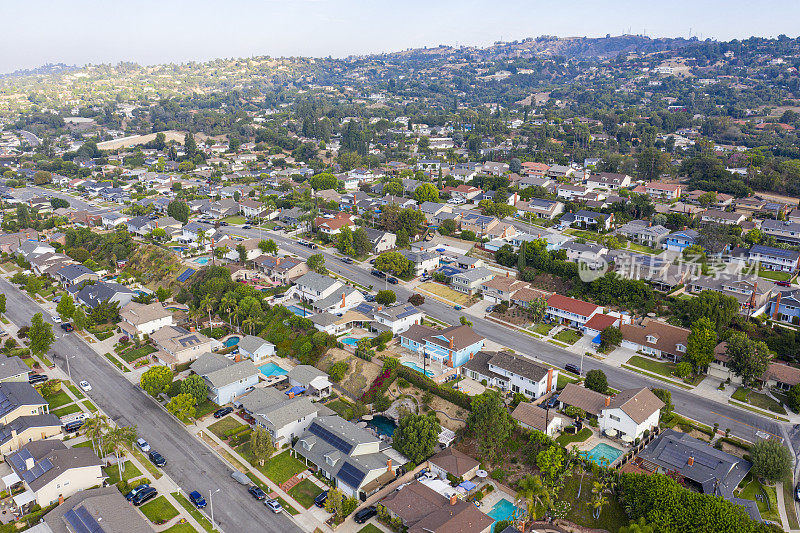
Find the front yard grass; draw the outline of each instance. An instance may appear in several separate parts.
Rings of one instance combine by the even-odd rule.
[[[309,479],[304,479],[289,491],[289,494],[306,509],[310,508],[314,503],[314,499],[324,491]]]
[[[562,372],[559,372],[557,380],[557,389],[562,390],[567,384],[571,383],[575,383],[579,381],[578,379],[572,378],[566,375]]]
[[[559,341],[566,343],[570,345],[574,344],[583,337],[579,332],[571,329],[564,329],[556,334],[553,338]]]
[[[244,426],[245,424],[241,423],[231,416],[228,416],[208,426],[208,429],[215,435],[222,440],[226,439],[225,432],[231,430]]]
[[[787,414],[783,406],[765,394],[759,393],[740,386],[732,395],[732,399],[769,411],[781,414]]]
[[[144,465],[147,470],[153,475],[154,479],[160,479],[163,475],[160,469],[153,464],[138,448],[134,447],[126,448],[127,450],[133,454],[137,458],[140,463]]]
[[[217,410],[220,406],[208,399],[204,399],[201,403],[197,404],[196,409],[195,419],[199,419]]]
[[[787,272],[768,270],[770,269],[760,268],[759,271],[758,276],[767,279],[774,281],[789,281],[791,278],[791,274]]]
[[[85,398],[85,396],[76,386],[72,384],[68,384],[67,386],[70,391],[76,398],[80,400]]]
[[[77,404],[73,404],[60,408],[61,409],[52,410],[51,413],[59,417],[63,417],[64,416],[82,411],[81,406]]]
[[[134,348],[127,351],[123,352],[120,356],[123,360],[129,364],[138,359],[146,356],[157,351],[157,349],[150,345],[143,345],[138,348]]]
[[[446,286],[439,283],[427,282],[419,285],[420,288],[428,292],[455,304],[466,306],[471,298],[467,295],[456,291]]]
[[[141,506],[140,508],[144,515],[154,524],[161,524],[170,520],[179,514],[178,510],[162,495],[149,502]]]
[[[216,531],[212,526],[210,520],[193,505],[188,500],[181,492],[173,492],[172,495],[185,510],[208,532]]]
[[[357,533],[381,533],[383,532],[379,528],[372,524],[367,524],[367,525],[358,531]]]
[[[264,466],[252,465],[257,469],[275,483],[280,485],[299,473],[304,471],[308,468],[303,462],[293,457],[289,454],[289,450],[274,456],[265,462]],[[249,441],[239,446],[236,450],[242,457],[249,461],[252,459],[249,450]]]
[[[183,523],[178,522],[164,531],[163,533],[196,533],[193,526],[187,522]]]
[[[222,220],[230,224],[235,224],[239,225],[244,224],[246,223],[246,219],[244,216],[238,215],[234,215],[225,218]]]
[[[545,336],[549,335],[550,331],[558,324],[554,323],[539,323],[535,325],[528,328],[531,331],[539,334]]]
[[[556,440],[557,443],[566,448],[568,448],[570,444],[578,442],[583,442],[587,440],[592,435],[592,431],[588,428],[584,427],[577,434],[562,433]]]
[[[48,402],[50,409],[53,410],[70,403],[74,401],[67,393],[63,391],[59,391],[59,392],[50,396],[46,398]]]
[[[762,519],[781,523],[777,505],[777,495],[775,487],[763,486],[758,480],[754,479],[744,487],[739,495],[740,498],[755,501],[761,515]],[[757,499],[758,495],[762,496]]]
[[[140,470],[129,460],[123,463],[123,474],[122,479],[126,481],[140,477],[142,474]],[[115,484],[120,481],[118,465],[113,465],[103,469],[108,477],[108,484]]]

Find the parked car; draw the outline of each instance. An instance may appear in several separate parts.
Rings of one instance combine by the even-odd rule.
[[[151,450],[149,454],[149,458],[154,465],[158,467],[164,467],[167,462],[165,458],[157,451]]]
[[[581,374],[580,368],[576,365],[572,363],[567,363],[564,368],[569,372],[579,375]]]
[[[376,261],[376,258],[372,258],[374,259],[370,259],[368,263],[371,265],[374,265]]]
[[[353,262],[354,262],[352,258],[346,256],[341,258],[341,261],[346,264],[353,264]]]
[[[61,317],[58,315],[52,315],[51,318],[53,322],[57,323],[61,323]]]
[[[251,225],[247,224],[242,225],[243,229],[251,229]]]
[[[545,404],[547,408],[554,408],[558,405],[559,401],[558,399],[560,394],[556,393],[555,393],[547,400],[546,404]]]
[[[377,510],[375,506],[369,506],[359,511],[354,515],[354,519],[356,523],[360,524],[364,523],[371,518],[377,515]]]
[[[138,438],[136,441],[137,446],[145,453],[150,452],[151,448],[148,442],[142,438]]]
[[[75,420],[77,421],[70,422],[64,425],[64,433],[73,433],[79,431],[85,423],[85,420]]]
[[[368,294],[366,295],[365,296],[365,301],[370,302],[374,302],[376,298],[375,295]]]
[[[462,306],[460,305],[455,305],[452,307],[456,310],[462,310]]]
[[[274,232],[275,231],[279,231],[283,230],[283,227],[279,226],[280,225],[276,225],[272,228]]]
[[[144,503],[157,496],[158,492],[155,488],[149,487],[143,490],[134,496],[131,501],[133,505],[138,506]]]
[[[372,275],[381,279],[386,277],[386,274],[380,270],[374,269],[371,271],[371,275]]]
[[[317,496],[314,500],[314,504],[318,507],[323,508],[327,499],[328,494],[328,490],[325,490]]]
[[[213,416],[218,419],[223,417],[233,412],[233,407],[227,406],[229,407],[225,407],[221,408],[214,412]]]
[[[388,283],[391,284],[395,285],[399,283],[399,280],[396,278],[391,276],[387,278]]]
[[[485,311],[487,313],[492,313],[495,307],[494,305],[491,305],[487,307]]]
[[[70,323],[62,323],[60,327],[63,330],[66,332],[72,332],[74,329],[73,325]]]
[[[248,491],[255,499],[260,500],[264,500],[267,496],[265,492],[259,487],[255,485],[251,485]]]
[[[232,471],[231,477],[237,481],[239,483],[243,485],[248,485],[252,482],[251,481],[248,476],[243,473],[238,471],[234,471],[233,473]]]
[[[228,222],[224,221],[220,221],[220,226],[228,226],[229,224]]]
[[[137,486],[128,492],[125,496],[125,498],[129,501],[131,501],[137,494],[150,487],[150,485],[146,483]]]
[[[277,499],[267,499],[269,500],[265,500],[265,505],[274,513],[280,513],[284,510],[283,509],[280,503]]]
[[[92,388],[88,381],[84,380],[83,380],[79,382],[79,386],[84,392],[88,392],[92,390]]]
[[[775,281],[776,285],[784,287],[789,287],[791,286],[791,282],[789,281]]]
[[[203,496],[197,491],[192,491],[189,495],[190,501],[199,509],[206,507],[207,503]]]
[[[800,483],[798,483],[795,488],[795,499],[798,501],[800,501]]]
[[[47,382],[49,378],[46,374],[31,374],[28,379],[30,384],[35,384]]]

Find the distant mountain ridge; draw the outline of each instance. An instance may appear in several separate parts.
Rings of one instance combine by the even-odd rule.
[[[58,63],[56,64],[47,64],[31,69],[23,69],[8,73],[0,73],[0,78],[8,78],[21,77],[35,75],[45,75],[62,73],[76,70],[80,67],[73,65],[67,65],[63,63]]]

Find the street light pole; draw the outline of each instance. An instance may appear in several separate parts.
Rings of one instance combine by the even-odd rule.
[[[209,496],[210,511],[211,517],[212,530],[216,528],[215,521],[214,523],[213,501],[213,495],[221,490],[222,489],[218,489],[215,491],[211,491],[211,489],[209,489],[210,497]]]

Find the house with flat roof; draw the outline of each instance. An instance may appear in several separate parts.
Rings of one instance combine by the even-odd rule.
[[[349,422],[336,415],[315,417],[293,447],[293,453],[316,467],[317,473],[329,480],[347,496],[366,497],[367,493],[366,487],[372,482],[379,479],[385,483],[392,481],[399,466],[386,452],[390,449],[390,444],[376,435]]]
[[[142,304],[132,301],[123,307],[119,314],[121,319],[119,326],[126,335],[130,337],[138,336],[149,335],[164,327],[173,325],[173,314],[168,310],[159,302],[154,302],[150,304]]]
[[[34,504],[45,507],[86,489],[101,485],[106,477],[102,470],[104,464],[91,448],[83,447],[68,448],[61,440],[49,439],[30,442],[18,450],[5,456],[5,461],[13,472],[2,478],[5,485],[10,492],[12,487],[22,486],[24,490],[15,494],[13,501],[16,507],[24,513]]]
[[[464,364],[483,348],[485,338],[477,334],[468,325],[453,326],[440,330],[427,326],[414,324],[404,332],[400,333],[401,346],[421,355],[435,360],[452,368],[458,368]]]
[[[295,437],[299,437],[306,431],[313,420],[318,416],[328,416],[336,414],[321,403],[312,401],[309,397],[299,395],[289,399],[286,394],[272,387],[259,387],[237,400],[244,410],[255,420],[255,424],[266,429],[278,449],[290,443]]]
[[[487,385],[515,393],[521,393],[530,398],[537,399],[544,395],[555,391],[559,372],[557,368],[550,367],[527,358],[517,356],[505,351],[494,352],[480,351],[461,367],[461,373],[479,382],[486,381]]]
[[[230,402],[236,397],[245,393],[247,389],[256,385],[259,381],[260,372],[250,359],[241,360],[241,354],[237,354],[237,360],[232,360],[222,354],[207,352],[196,359],[190,366],[191,370],[203,378],[208,388],[207,394],[209,399],[220,406]]]

